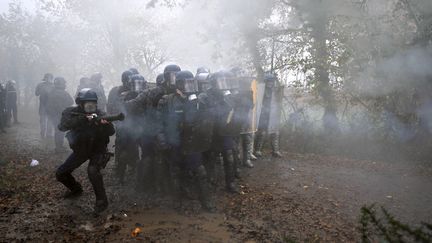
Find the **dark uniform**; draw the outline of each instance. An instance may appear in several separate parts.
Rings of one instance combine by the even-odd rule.
[[[115,147],[115,171],[116,175],[121,183],[123,183],[126,170],[129,166],[133,171],[136,167],[136,163],[139,158],[139,153],[137,141],[131,136],[134,135],[134,128],[127,123],[130,121],[130,117],[127,117],[125,122],[119,123],[115,123],[116,130]],[[109,94],[108,99],[107,110],[109,114],[116,114],[122,111],[124,114],[128,114],[125,109],[124,105],[125,97],[130,90],[128,84],[130,80],[130,76],[132,76],[132,72],[128,71],[124,71],[121,78],[123,85],[112,88]]]
[[[57,126],[60,123],[62,111],[74,104],[73,103],[73,99],[70,94],[66,90],[66,81],[61,77],[57,77],[54,81],[54,89],[48,94],[46,107],[46,111],[49,117],[51,123]],[[56,152],[62,152],[64,149],[63,145],[64,141],[64,132],[60,131],[56,126],[54,135],[55,149]]]
[[[6,120],[6,89],[2,86],[4,85],[0,84],[0,131],[5,132]]]
[[[18,103],[17,105],[18,99],[17,90],[15,86],[16,84],[14,80],[9,80],[6,86],[6,106],[7,120],[7,124],[10,124],[12,120],[12,116],[15,124],[19,123],[18,122],[18,118],[17,115]]]
[[[269,133],[272,150],[272,155],[275,157],[282,157],[282,154],[280,153],[279,138],[280,118],[282,109],[283,87],[279,83],[276,76],[272,74],[266,74],[264,78],[265,84],[266,84],[263,101],[258,130],[256,135],[255,144],[255,150],[254,154],[258,157],[263,156],[261,151],[264,141],[265,135]]]
[[[192,74],[188,71],[181,71],[176,73],[175,80],[177,92],[165,96],[159,101],[157,114],[161,125],[159,130],[158,139],[168,153],[168,158],[170,163],[171,175],[178,197],[180,204],[185,192],[184,188],[187,175],[191,175],[199,192],[199,197],[203,208],[210,210],[214,209],[210,194],[206,171],[203,165],[203,152],[209,150],[211,143],[213,119],[209,115],[209,111],[206,100],[197,97],[198,90],[198,86]]]
[[[213,156],[217,157],[221,152],[223,159],[225,176],[226,190],[237,194],[238,190],[235,180],[235,171],[236,167],[235,162],[235,150],[237,145],[235,139],[240,135],[240,123],[236,121],[236,112],[240,103],[236,94],[232,94],[230,91],[235,85],[233,86],[234,79],[232,74],[228,72],[218,72],[211,75],[210,80],[211,88],[207,90],[206,94],[207,94],[210,105],[214,111],[214,118],[215,122],[212,145]]]
[[[38,84],[35,91],[35,95],[40,97],[39,98],[39,105],[40,127],[40,133],[42,138],[44,138],[52,135],[53,129],[53,124],[50,123],[46,109],[47,99],[48,94],[52,91],[53,87],[53,83],[52,82],[53,78],[53,74],[47,73],[42,80],[42,82]]]
[[[105,114],[96,108],[97,97],[96,93],[88,89],[84,89],[78,95],[76,99],[77,107],[70,107],[63,111],[60,125],[58,127],[60,131],[68,131],[66,136],[73,152],[57,170],[56,175],[57,180],[64,184],[70,191],[65,197],[72,197],[82,194],[82,186],[72,177],[72,172],[88,160],[90,161],[88,167],[88,176],[96,196],[95,212],[100,212],[106,209],[108,205],[108,201],[105,191],[102,175],[100,170],[105,166],[109,158],[107,155],[107,146],[109,142],[109,137],[115,133],[114,126],[110,123],[104,124],[89,120],[88,115],[95,113],[100,117]]]

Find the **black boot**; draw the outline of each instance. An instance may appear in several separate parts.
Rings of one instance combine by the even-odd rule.
[[[283,157],[281,153],[280,152],[279,137],[279,133],[274,133],[270,135],[271,142],[271,146],[273,151],[272,153],[273,157],[277,158],[281,158]]]
[[[215,212],[216,208],[214,204],[210,190],[210,187],[207,178],[207,174],[205,168],[201,165],[193,172],[197,182],[199,190],[199,197],[201,204],[203,208],[204,209],[210,212]]]
[[[253,138],[251,133],[247,134],[243,134],[242,136],[243,150],[243,166],[247,167],[248,168],[253,168],[254,166],[252,162],[251,163],[251,158],[253,151]]]
[[[262,157],[262,149],[264,141],[264,132],[260,131],[259,130],[256,134],[256,136],[254,146],[254,155],[259,158]]]
[[[82,191],[82,186],[77,182],[73,176],[69,173],[64,174],[57,172],[56,175],[57,180],[63,184],[63,185],[69,189],[69,191],[65,193],[63,197],[66,199],[71,199],[76,198],[82,195],[83,189]]]
[[[80,184],[77,184],[74,188],[64,194],[63,198],[66,199],[72,199],[77,198],[81,196],[83,192],[82,188]]]
[[[105,210],[108,206],[108,202],[104,186],[103,179],[101,172],[96,160],[91,160],[88,167],[88,175],[94,191],[96,199],[96,201],[94,209],[95,213],[99,213]]]
[[[239,190],[234,180],[235,172],[233,151],[231,150],[227,150],[223,152],[224,167],[225,177],[226,189],[228,192],[235,193],[239,193]]]

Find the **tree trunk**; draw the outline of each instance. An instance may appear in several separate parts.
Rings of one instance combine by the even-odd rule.
[[[329,75],[329,63],[328,65],[329,55],[326,44],[327,38],[327,27],[328,19],[325,13],[323,13],[320,15],[315,17],[312,23],[312,38],[315,40],[311,43],[313,44],[314,56],[315,64],[314,62],[315,71],[315,75],[317,90],[323,101],[324,110],[324,114],[322,118],[323,123],[323,127],[326,132],[333,133],[339,131],[339,122],[336,114],[337,112],[337,105],[332,88],[330,84]]]

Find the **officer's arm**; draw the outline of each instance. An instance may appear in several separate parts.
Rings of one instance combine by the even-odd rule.
[[[62,115],[60,123],[58,126],[58,129],[63,132],[74,129],[84,124],[88,121],[85,115],[84,114],[82,115],[72,114],[72,108],[66,108],[62,113]]]
[[[164,123],[165,119],[164,115],[166,110],[167,104],[167,102],[166,95],[159,100],[157,108],[156,117],[158,122],[157,123],[157,140],[160,147],[163,148],[167,146],[166,141],[166,137],[164,133]]]
[[[147,106],[147,104],[149,104],[153,102],[154,97],[158,96],[158,95],[163,93],[162,89],[158,87],[155,88],[146,90],[142,92],[135,98],[131,100],[126,101],[125,103],[125,107],[127,111],[132,113],[134,114],[141,113]]]

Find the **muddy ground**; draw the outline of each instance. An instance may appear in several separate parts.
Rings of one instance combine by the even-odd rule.
[[[118,185],[112,174],[113,162],[103,171],[111,207],[106,212],[96,218],[92,213],[94,196],[87,178],[85,165],[74,174],[82,183],[86,191],[79,199],[70,201],[61,199],[65,189],[55,181],[54,170],[68,156],[68,152],[55,155],[52,141],[42,140],[39,135],[38,125],[36,113],[25,117],[22,123],[9,128],[7,134],[0,134],[0,242],[59,242],[63,241],[118,242],[144,241],[149,242],[335,242],[359,242],[358,221],[361,206],[376,203],[384,206],[399,219],[412,224],[432,221],[432,166],[415,161],[393,162],[362,160],[355,160],[339,156],[326,156],[314,154],[301,154],[284,150],[284,159],[273,159],[269,156],[255,162],[255,169],[243,169],[243,178],[239,181],[243,192],[239,195],[226,194],[221,187],[216,191],[217,213],[207,213],[201,210],[198,201],[191,199],[182,211],[172,210],[170,198],[162,195],[142,195],[134,193],[132,180],[122,187]],[[41,163],[33,168],[29,166],[31,159],[36,159]],[[131,232],[138,227],[142,231],[136,236],[132,236]]]

